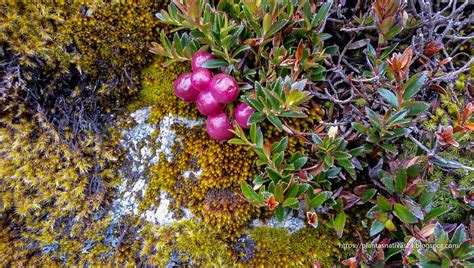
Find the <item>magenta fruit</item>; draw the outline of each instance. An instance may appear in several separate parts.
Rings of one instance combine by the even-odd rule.
[[[234,134],[229,130],[233,130],[233,126],[230,120],[226,114],[224,113],[220,113],[220,114],[209,116],[206,122],[206,128],[209,135],[213,138],[219,141],[227,140],[231,138]]]
[[[191,79],[192,73],[187,73],[179,76],[177,80],[174,83],[174,92],[177,97],[186,102],[190,103],[195,101],[199,94],[198,90],[193,88],[192,86]]]
[[[204,91],[207,90],[210,83],[212,79],[212,75],[210,71],[204,68],[198,68],[200,69],[194,71],[192,75],[191,80],[192,86],[196,89],[200,91]]]
[[[209,115],[207,116],[214,115],[220,113],[224,109],[225,105],[217,101],[208,90],[206,91],[202,91],[197,98],[196,102],[198,110],[204,115]]]
[[[249,106],[245,103],[242,103],[238,104],[234,111],[234,118],[239,125],[243,128],[246,129],[247,129],[251,127],[248,125],[248,120],[252,115],[254,112],[254,110]]]
[[[193,71],[197,71],[198,69],[202,67],[202,65],[206,62],[214,59],[214,56],[213,58],[212,54],[202,51],[195,53],[191,61],[191,66]]]
[[[215,76],[212,80],[209,86],[209,89],[213,96],[216,100],[222,103],[228,103],[234,101],[238,96],[240,91],[236,80],[232,77],[226,74],[221,73]]]

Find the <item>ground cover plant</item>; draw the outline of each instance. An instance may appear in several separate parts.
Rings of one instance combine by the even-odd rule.
[[[48,265],[207,266],[341,266],[472,267],[474,263],[474,187],[474,155],[473,18],[471,1],[382,0],[362,1],[338,0],[176,0],[172,1],[72,1],[53,5],[46,1],[19,1],[0,4],[0,144],[0,265],[7,266]]]

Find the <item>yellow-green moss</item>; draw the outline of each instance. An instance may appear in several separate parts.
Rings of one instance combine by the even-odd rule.
[[[72,69],[78,69],[82,73],[87,73],[89,79],[94,80],[94,86],[100,85],[97,92],[99,95],[110,95],[110,94],[120,96],[136,92],[139,84],[138,75],[141,67],[151,62],[150,52],[148,50],[152,42],[159,39],[159,33],[163,28],[153,14],[165,6],[168,1],[136,0],[136,1],[104,1],[104,0],[58,1],[58,2],[44,1],[5,1],[0,4],[0,43],[6,43],[8,48],[20,58],[20,62],[23,67],[34,67],[42,70],[40,71],[54,76],[63,75]],[[96,78],[102,82],[95,85]],[[26,80],[30,75],[26,73],[25,76]]]
[[[142,249],[141,254],[147,256],[146,264],[164,267],[170,260],[170,256],[172,252],[179,257],[180,262],[185,265],[194,266],[211,267],[228,266],[231,262],[226,242],[221,239],[219,232],[202,222],[191,220],[185,220],[160,228],[156,228],[156,226],[148,226],[145,230],[147,239]]]
[[[331,230],[321,231],[322,228],[316,229],[309,227],[292,234],[288,232],[285,228],[265,227],[257,227],[249,233],[250,237],[256,241],[257,250],[256,255],[250,262],[252,266],[262,266],[260,267],[273,266],[284,267],[289,265],[294,266],[304,267],[313,265],[315,260],[322,264],[325,267],[336,263],[338,259],[333,259],[333,255],[343,255],[341,254],[333,254],[339,251],[342,253],[342,249],[337,248],[338,242],[333,236],[330,236]]]
[[[98,93],[105,93],[115,90],[114,86],[133,94],[137,90],[139,68],[149,63],[151,59],[148,50],[152,42],[158,39],[161,28],[153,13],[163,7],[163,2],[142,0],[134,1],[104,1],[100,0],[87,7],[86,14],[78,15],[68,22],[67,26],[71,31],[78,51],[75,61],[79,68],[94,76],[104,77],[107,86],[101,88]]]
[[[106,138],[87,133],[73,141],[63,139],[58,132],[41,117],[38,116],[29,120],[25,118],[16,123],[3,119],[0,126],[0,175],[2,182],[0,189],[0,213],[8,217],[8,224],[16,229],[1,235],[13,235],[9,238],[2,238],[0,248],[5,249],[11,246],[4,241],[14,241],[13,244],[20,245],[24,243],[28,245],[23,251],[15,253],[23,258],[13,259],[5,258],[2,264],[7,265],[22,263],[29,265],[54,261],[62,261],[66,264],[71,265],[99,259],[106,249],[102,244],[105,236],[105,231],[111,220],[110,216],[103,215],[102,209],[108,205],[114,194],[113,190],[120,182],[115,161],[120,151],[118,147],[118,133],[111,129]],[[95,243],[94,247],[86,253],[81,252],[87,243]],[[37,255],[42,255],[46,262],[37,262]],[[50,246],[51,253],[40,252]],[[75,142],[79,149],[71,149]]]
[[[21,58],[21,62],[23,66],[38,67],[41,63],[51,68],[58,66],[63,73],[68,69],[69,64],[72,60],[72,55],[66,51],[66,46],[72,42],[72,36],[66,33],[66,23],[73,15],[81,13],[81,3],[77,1],[70,2],[64,1],[60,1],[54,4],[49,1],[3,1],[0,5],[0,42],[8,42],[11,50]]]

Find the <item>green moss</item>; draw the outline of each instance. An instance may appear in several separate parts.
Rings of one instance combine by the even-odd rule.
[[[77,1],[70,3],[65,1],[53,4],[48,1],[3,1],[0,5],[0,39],[0,43],[4,42],[8,42],[11,50],[20,57],[23,66],[48,68],[52,69],[58,67],[62,72],[66,72],[73,57],[74,56],[66,51],[66,46],[72,42],[72,36],[66,32],[66,22],[72,18],[75,14],[80,14],[81,10],[81,3]]]
[[[143,0],[133,1],[63,1],[56,3],[41,0],[33,2],[29,1],[7,1],[0,4],[0,44],[6,44],[6,48],[19,57],[21,66],[26,68],[23,70],[26,81],[39,74],[24,72],[35,70],[48,76],[60,76],[65,75],[72,70],[79,70],[83,80],[91,81],[92,86],[97,87],[96,93],[102,96],[109,96],[120,97],[137,91],[139,83],[139,70],[152,61],[148,49],[152,41],[159,39],[159,34],[162,29],[153,13],[165,5],[167,1],[160,2]]]
[[[352,250],[339,247],[339,243],[354,243],[354,241],[350,241],[343,238],[341,239],[337,238],[332,230],[329,230],[322,225],[316,229],[311,227],[307,227],[295,233],[289,233],[285,228],[263,227],[257,227],[249,232],[250,237],[256,241],[256,256],[250,261],[251,265],[258,266],[276,266],[283,267],[287,266],[298,267],[304,267],[313,266],[316,260],[324,267],[328,267],[338,263],[355,252]]]
[[[138,0],[140,1],[94,1],[93,5],[88,5],[86,15],[77,15],[65,25],[73,36],[78,52],[75,56],[74,61],[80,69],[93,76],[99,77],[107,84],[99,89],[99,93],[107,94],[119,90],[125,93],[135,93],[140,80],[138,76],[140,68],[151,62],[148,49],[152,41],[158,40],[161,28],[153,14],[164,4],[154,1]]]
[[[182,265],[191,266],[196,266],[213,267],[227,265],[231,263],[228,252],[226,243],[220,238],[219,233],[202,222],[191,220],[186,220],[171,224],[171,225],[158,229],[151,227],[147,230],[153,239],[148,239],[141,253],[149,256],[146,264],[155,265],[162,267],[170,261],[170,256],[172,253],[178,256]]]
[[[108,206],[114,193],[113,189],[120,183],[115,161],[120,152],[117,148],[119,134],[111,130],[107,135],[107,141],[98,142],[105,137],[99,137],[91,133],[78,137],[75,141],[80,150],[72,149],[72,140],[67,141],[61,138],[58,132],[43,118],[39,116],[30,121],[23,119],[16,123],[4,119],[0,124],[0,177],[4,179],[0,189],[0,214],[8,215],[9,223],[13,228],[7,234],[13,236],[2,241],[14,240],[13,244],[23,244],[31,245],[16,254],[28,259],[18,260],[7,258],[5,265],[16,263],[37,264],[36,256],[40,256],[45,248],[51,248],[51,252],[44,255],[48,260],[39,263],[49,263],[49,261],[62,261],[69,265],[80,263],[85,263],[89,260],[98,259],[105,251],[105,247],[101,247],[105,236],[105,231],[112,219],[101,212]],[[98,246],[84,255],[82,250],[89,242]],[[0,248],[8,248],[10,244],[1,244]]]

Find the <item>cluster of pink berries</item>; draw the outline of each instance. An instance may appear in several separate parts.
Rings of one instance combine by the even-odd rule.
[[[230,139],[233,135],[231,131],[234,128],[229,117],[224,111],[226,104],[234,101],[238,98],[240,91],[236,80],[230,75],[223,73],[219,73],[213,77],[210,71],[202,66],[205,62],[214,59],[212,55],[206,52],[197,52],[192,59],[191,64],[193,72],[184,74],[178,77],[174,84],[174,91],[176,96],[182,100],[189,103],[196,102],[197,107],[201,114],[208,116],[206,123],[206,128],[209,135],[213,138],[220,141]],[[233,117],[242,128],[249,128],[247,122],[249,118],[253,113],[253,109],[244,103],[240,103],[235,107]]]

